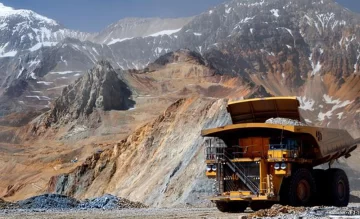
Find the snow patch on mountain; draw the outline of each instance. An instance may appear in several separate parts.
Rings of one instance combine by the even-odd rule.
[[[50,85],[54,83],[53,82],[39,81],[37,81],[37,85],[38,84]]]
[[[231,8],[226,8],[225,11],[225,13],[229,14],[231,12],[232,8],[230,7]]]
[[[107,44],[107,45],[111,45],[116,43],[121,42],[128,40],[133,39],[132,37],[128,38],[116,39],[112,38],[112,40],[108,43]]]
[[[279,14],[279,10],[277,9],[271,9],[270,11],[273,15],[273,16],[277,17],[281,16]]]
[[[0,58],[7,57],[12,57],[16,56],[17,53],[18,52],[13,50],[5,53],[0,54]]]
[[[322,67],[321,63],[319,62],[321,61],[317,61],[316,64],[316,66],[313,60],[313,53],[311,53],[309,57],[309,60],[311,64],[313,71],[311,72],[311,76],[314,76],[319,73]]]
[[[311,76],[315,76],[318,72],[319,73],[322,67],[322,65],[321,65],[319,60],[315,66],[313,65],[315,64],[312,64],[313,68],[313,70],[311,74]]]
[[[172,30],[165,30],[146,36],[148,37],[155,37],[165,35],[171,35],[180,31],[182,28],[178,29]]]
[[[313,99],[309,98],[308,98],[305,96],[300,96],[302,97],[298,97],[299,103],[300,101],[300,107],[298,108],[305,110],[305,111],[309,110],[310,111],[314,111],[314,109],[315,101]]]
[[[254,19],[256,17],[254,16],[252,17],[247,17],[241,20],[239,23],[245,23],[249,22],[249,21]]]
[[[338,99],[334,100],[331,100],[334,98],[326,94],[324,94],[323,97],[324,101],[328,104],[339,104],[342,102]]]
[[[80,73],[82,71],[61,71],[57,72],[49,72],[49,74],[56,74],[63,75],[76,73]]]
[[[28,61],[29,67],[35,66],[36,67],[41,61],[36,59],[35,60],[31,60],[29,63]]]
[[[339,112],[341,113],[335,114],[337,115],[339,120],[342,119],[344,112]]]
[[[331,110],[328,111],[324,113],[325,112],[320,112],[318,115],[318,121],[322,121],[326,119],[325,118],[331,119],[332,116],[334,112],[335,111],[339,109],[343,108],[353,103],[354,101],[347,100],[343,101],[337,100],[332,100],[332,97],[331,97],[327,95],[323,95],[324,99],[328,104],[332,104],[333,105],[331,109]],[[343,114],[344,113],[341,112],[337,113],[338,118],[341,119]]]
[[[56,46],[57,44],[57,42],[41,42],[43,43],[38,43],[29,49],[32,53],[33,52],[42,48],[43,47],[49,47]]]
[[[238,6],[255,7],[258,6],[263,6],[261,5],[265,4],[265,0],[260,0],[262,1],[250,2],[252,3],[246,2],[238,2],[237,5]]]

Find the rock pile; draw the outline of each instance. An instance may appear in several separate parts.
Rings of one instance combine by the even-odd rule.
[[[265,123],[272,124],[286,125],[299,126],[307,126],[307,124],[300,122],[301,121],[285,118],[272,118],[267,120],[266,119]]]
[[[259,218],[268,217],[273,217],[278,216],[284,214],[296,214],[304,212],[306,209],[305,207],[301,207],[283,206],[278,204],[274,204],[270,209],[262,209],[249,215],[248,218],[256,218],[261,217]]]
[[[95,209],[93,208],[102,209],[110,209],[139,208],[144,208],[148,207],[139,202],[133,202],[124,198],[121,198],[108,194],[105,195],[97,198],[86,200],[85,201],[80,203],[78,207],[82,209]]]
[[[19,206],[15,203],[7,202],[0,198],[0,209],[13,209],[18,207]]]
[[[358,216],[360,209],[359,207],[341,207],[325,206],[305,207],[301,207],[283,206],[278,204],[274,204],[270,209],[263,209],[243,217],[247,219],[254,218],[286,218],[284,219],[291,218],[326,218],[339,217]]]
[[[9,209],[11,208],[28,209],[81,209],[85,210],[90,209],[118,209],[141,208],[146,208],[148,207],[139,202],[133,202],[124,198],[117,197],[109,194],[96,198],[90,199],[83,201],[79,201],[73,198],[64,195],[54,194],[46,194],[37,196],[21,201],[20,201],[15,204],[6,202],[0,199],[0,209]]]
[[[70,197],[64,195],[52,194],[46,194],[38,196],[37,196],[24,200],[18,202],[19,208],[26,209],[66,209],[78,207],[79,201]]]

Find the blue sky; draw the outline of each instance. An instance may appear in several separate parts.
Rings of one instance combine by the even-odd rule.
[[[0,0],[4,4],[19,9],[29,9],[53,19],[61,23],[67,27],[73,29],[90,32],[96,32],[102,30],[108,25],[125,17],[181,17],[197,15],[226,0]],[[336,0],[340,3],[354,11],[360,12],[360,0]]]
[[[19,9],[29,9],[55,20],[69,28],[83,31],[94,32],[102,30],[108,25],[125,17],[184,17],[197,15],[224,1],[225,0],[0,0],[4,5]]]

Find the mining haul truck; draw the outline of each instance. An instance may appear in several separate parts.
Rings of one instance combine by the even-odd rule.
[[[233,124],[212,129],[202,130],[202,134],[206,139],[206,176],[215,179],[215,195],[210,198],[221,212],[242,212],[249,206],[254,210],[270,207],[273,203],[280,203],[285,205],[298,206],[327,205],[336,206],[348,206],[350,191],[348,178],[343,169],[331,168],[332,163],[341,157],[349,158],[351,152],[356,149],[360,139],[354,139],[347,131],[343,130],[306,126],[299,112],[299,102],[296,97],[274,97],[267,98],[251,99],[228,103],[227,110],[231,117]],[[269,123],[269,118],[280,118],[284,120],[300,122],[289,125]],[[329,168],[325,170],[313,168],[325,163]]]

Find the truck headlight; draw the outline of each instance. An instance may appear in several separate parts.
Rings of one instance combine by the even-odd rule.
[[[283,170],[285,170],[287,167],[286,163],[282,163],[280,168]]]
[[[280,164],[278,163],[277,162],[274,166],[275,171],[276,170],[280,169]]]
[[[207,166],[206,170],[209,171],[213,170],[212,169],[212,166],[211,165],[207,165]]]
[[[216,165],[213,165],[212,167],[212,171],[216,171],[217,169]]]

